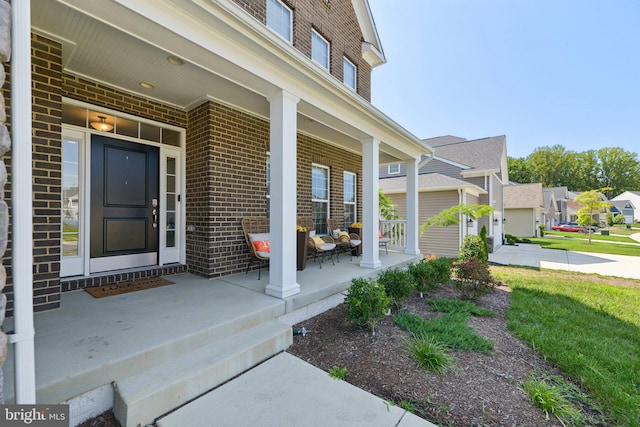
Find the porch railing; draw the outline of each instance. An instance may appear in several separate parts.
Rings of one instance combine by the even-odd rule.
[[[406,227],[406,220],[380,220],[380,227],[383,234],[391,238],[391,240],[388,245],[388,249],[405,249],[407,240]]]

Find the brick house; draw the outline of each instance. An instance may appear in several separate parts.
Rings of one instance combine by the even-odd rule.
[[[377,234],[377,175],[379,162],[407,162],[414,166],[428,147],[370,104],[370,70],[386,61],[366,1],[279,0],[237,1],[200,2],[73,2],[73,6],[53,1],[35,2],[31,11],[33,114],[34,307],[36,311],[58,308],[62,292],[147,276],[187,271],[210,278],[242,272],[250,258],[240,228],[241,217],[271,215],[271,230],[278,230],[282,242],[294,241],[295,216],[313,216],[320,229],[326,217],[344,216],[345,205],[350,203],[350,220],[364,221],[372,235]],[[284,261],[288,255],[274,250],[268,293],[282,297],[296,293],[295,267]],[[362,266],[379,266],[377,246],[365,248]],[[9,270],[7,294],[9,315],[13,306],[10,250],[4,261]],[[130,211],[98,207],[96,199],[113,197],[111,206],[129,205]],[[351,185],[355,199],[344,200],[344,185]],[[317,185],[323,185],[320,198],[313,199]],[[120,160],[124,159],[110,171],[106,165]],[[5,86],[7,104],[13,95]],[[109,184],[120,185],[110,195]],[[271,245],[286,251],[290,245]],[[119,270],[138,268],[135,274]]]
[[[429,218],[443,210],[461,204],[472,204],[477,203],[493,206],[494,212],[489,216],[483,216],[477,222],[463,217],[458,226],[444,227],[434,226],[428,229],[420,238],[420,249],[424,252],[431,252],[441,256],[457,256],[466,234],[478,234],[484,225],[487,230],[487,236],[490,243],[490,251],[498,249],[502,244],[504,220],[504,202],[503,187],[508,184],[508,174],[505,136],[501,136],[471,140],[450,135],[422,140],[433,148],[433,155],[424,155],[419,167],[419,222],[423,223]],[[384,193],[389,195],[398,207],[401,217],[404,211],[406,169],[404,164],[389,164],[379,167],[380,185]]]
[[[271,256],[266,294],[281,300],[300,293],[295,264],[296,216],[313,217],[317,230],[322,231],[327,217],[363,222],[363,246],[359,266],[365,271],[380,267],[378,236],[378,173],[380,164],[399,163],[408,171],[406,242],[403,253],[418,256],[417,181],[419,160],[431,148],[371,104],[371,70],[386,62],[367,0],[193,0],[67,1],[46,0],[35,2],[12,21],[15,34],[30,34],[30,49],[15,49],[5,68],[7,81],[28,81],[28,72],[18,73],[17,63],[31,63],[30,94],[21,85],[5,85],[2,92],[7,106],[17,99],[30,99],[30,130],[16,125],[20,111],[7,110],[9,129],[13,143],[26,141],[32,152],[31,171],[11,152],[3,157],[8,169],[6,199],[10,209],[9,245],[2,262],[6,269],[7,316],[12,316],[26,306],[38,312],[60,308],[62,293],[133,279],[186,272],[210,279],[244,273],[251,258],[240,226],[243,216],[270,217]],[[14,255],[30,233],[34,260],[16,269]],[[32,181],[32,197],[17,205],[16,182]],[[32,218],[32,230],[17,226],[17,218]]]

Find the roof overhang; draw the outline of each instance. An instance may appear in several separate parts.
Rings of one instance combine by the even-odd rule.
[[[422,154],[431,152],[431,148],[342,83],[232,1],[228,0],[174,0],[170,2],[159,2],[155,0],[105,0],[99,1],[73,0],[32,0],[32,28],[34,32],[61,43],[63,51],[63,71],[123,91],[170,105],[187,111],[209,99],[263,119],[269,120],[269,98],[283,90],[298,97],[298,131],[346,150],[360,154],[363,143],[374,138],[380,140],[380,161],[388,163],[419,159]],[[171,54],[183,60],[184,66],[177,67],[166,60]],[[156,87],[150,90],[139,87],[142,81],[152,82]]]

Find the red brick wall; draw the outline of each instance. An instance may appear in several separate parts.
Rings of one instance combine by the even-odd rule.
[[[311,32],[313,28],[330,43],[330,73],[340,80],[343,80],[343,57],[347,57],[351,62],[357,66],[357,91],[366,101],[371,101],[371,67],[362,57],[362,41],[363,35],[360,29],[351,0],[283,0],[293,11],[293,46],[310,58],[311,54]],[[266,0],[233,0],[261,22],[266,24]]]
[[[195,231],[187,232],[187,257],[190,271],[208,277],[218,277],[243,271],[250,259],[241,228],[241,218],[247,216],[266,216],[266,156],[269,145],[269,124],[265,121],[209,101],[189,112],[189,123],[187,133],[187,224],[195,226]],[[343,170],[358,174],[358,190],[361,190],[361,155],[347,152],[303,135],[298,135],[297,183],[298,187],[297,216],[311,216],[311,163],[320,163],[330,167],[330,201],[331,215],[343,218]],[[361,201],[358,197],[358,213],[361,213]]]

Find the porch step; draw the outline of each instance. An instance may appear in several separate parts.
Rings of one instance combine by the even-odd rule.
[[[176,359],[115,383],[115,399],[114,414],[123,427],[131,427],[144,426],[151,423],[158,417],[182,405],[285,349],[292,344],[292,328],[275,320],[259,324],[243,332],[199,349]]]

